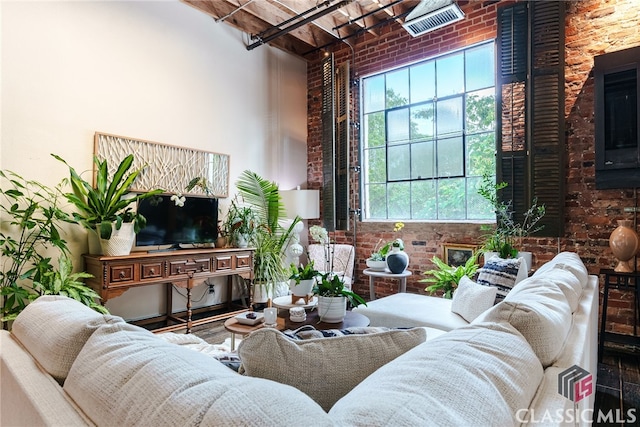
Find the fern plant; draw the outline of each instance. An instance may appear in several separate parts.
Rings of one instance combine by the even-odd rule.
[[[426,275],[432,276],[419,281],[425,283],[431,283],[424,290],[432,294],[438,291],[443,291],[443,298],[451,299],[457,287],[460,280],[465,276],[472,278],[478,270],[479,266],[477,262],[477,253],[467,260],[465,264],[455,267],[450,266],[437,257],[433,257],[432,262],[437,268],[423,272]]]

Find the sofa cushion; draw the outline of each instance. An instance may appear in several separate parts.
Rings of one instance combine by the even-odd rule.
[[[526,264],[522,258],[512,259],[504,259],[494,256],[485,262],[484,266],[478,271],[477,283],[481,285],[496,287],[497,291],[495,302],[497,303],[503,300],[511,289],[519,282],[527,277]]]
[[[304,340],[292,340],[276,329],[263,328],[254,332],[244,339],[238,349],[245,375],[269,379],[294,386],[313,398],[323,408],[328,411],[336,401],[346,394],[355,386],[377,369],[426,340],[426,332],[421,327],[408,330],[396,330],[364,335],[348,335],[336,337]]]
[[[466,320],[451,310],[452,300],[439,297],[409,293],[397,293],[389,296],[368,302],[367,306],[361,305],[353,310],[368,317],[372,326],[382,326],[392,328],[422,326],[447,331],[469,324]]]
[[[471,322],[482,313],[494,305],[497,291],[497,287],[479,285],[464,275],[460,281],[452,299],[452,312],[456,313],[463,317],[466,321]]]
[[[572,252],[562,252],[558,254],[551,260],[541,266],[533,275],[534,276],[546,273],[549,270],[556,268],[561,268],[571,272],[577,277],[583,289],[587,284],[588,280],[588,272],[584,264],[576,253]]]
[[[518,409],[527,408],[542,378],[543,371],[539,361],[523,337],[511,325],[484,324],[463,327],[420,345],[374,372],[334,405],[329,413],[338,425],[385,426],[472,426],[493,425],[498,426],[515,425],[515,414]]]
[[[568,302],[572,312],[574,312],[578,306],[580,298],[583,292],[583,287],[577,277],[570,271],[557,265],[552,269],[548,270],[543,273],[533,276],[515,286],[509,295],[521,292],[530,292],[530,287],[534,288],[538,288],[542,286],[554,286],[561,290]]]
[[[542,280],[532,278],[522,289],[507,296],[504,301],[486,312],[473,322],[487,322],[508,323],[514,326],[524,337],[533,349],[542,364],[545,368],[551,365],[560,354],[564,347],[568,333],[572,325],[572,315],[570,306],[561,290],[551,283],[542,283]]]
[[[18,316],[15,320],[12,327],[12,334],[29,352],[51,376],[61,383],[65,380],[73,362],[88,338],[98,327],[106,322],[123,322],[121,318],[113,316],[105,316],[75,300],[64,296],[46,295],[38,298],[27,306]]]
[[[164,341],[145,330],[126,323],[101,326],[89,339],[74,362],[63,388],[68,394],[96,425],[128,426],[135,425],[159,426],[220,425],[332,425],[328,415],[311,399],[293,387],[266,380],[241,376],[206,355]]]

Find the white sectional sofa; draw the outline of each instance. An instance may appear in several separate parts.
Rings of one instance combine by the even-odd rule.
[[[535,425],[571,425],[570,416],[587,426],[593,403],[592,395],[575,403],[558,393],[558,375],[576,364],[591,374],[595,391],[596,359],[597,279],[589,275],[577,256],[561,254],[531,277],[516,286],[505,301],[488,310],[470,324],[460,325],[434,338],[418,344],[367,374],[359,372],[359,361],[380,356],[375,347],[368,349],[361,341],[376,336],[326,338],[306,345],[321,347],[325,341],[335,352],[351,342],[357,350],[342,361],[350,367],[340,375],[362,375],[353,389],[341,391],[327,412],[313,398],[313,387],[307,395],[294,386],[262,378],[241,375],[208,356],[171,343],[113,316],[102,316],[72,300],[61,297],[42,297],[28,306],[15,322],[11,332],[0,332],[0,388],[1,426],[64,426],[87,425],[110,426],[241,426],[289,426],[293,425],[334,426],[503,426],[538,420]],[[264,331],[246,338],[273,340],[270,352],[276,355],[292,346],[277,331]],[[415,308],[428,313],[429,304]]]

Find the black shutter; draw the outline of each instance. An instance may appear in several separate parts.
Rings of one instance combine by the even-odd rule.
[[[528,117],[529,123],[530,167],[532,171],[531,195],[538,199],[538,204],[546,205],[546,213],[540,224],[545,225],[540,235],[551,236],[561,236],[564,229],[564,127],[564,25],[565,3],[561,1],[539,1],[530,3],[531,11],[531,43],[530,90],[527,95],[530,113]]]
[[[510,7],[498,9],[498,54],[499,72],[497,86],[497,104],[499,112],[497,116],[498,142],[497,159],[497,181],[509,184],[499,195],[504,202],[511,202],[516,218],[528,208],[528,199],[529,173],[527,153],[526,128],[527,107],[526,102],[527,77],[528,9],[526,3],[518,3]]]
[[[501,111],[498,115],[498,180],[510,184],[501,196],[512,201],[516,220],[521,221],[533,198],[546,207],[546,214],[541,223],[545,227],[538,235],[551,236],[561,236],[564,228],[564,21],[564,2],[552,1],[521,2],[498,10],[498,59],[500,66],[498,101]],[[527,58],[524,73],[522,67],[522,54]]]
[[[322,112],[321,116],[322,126],[322,147],[323,169],[322,210],[323,225],[327,230],[331,231],[335,230],[335,204],[334,185],[335,181],[334,170],[334,148],[335,144],[334,117],[334,110],[335,106],[334,97],[334,79],[335,75],[333,54],[324,59],[322,65]]]
[[[347,62],[338,67],[336,75],[335,95],[336,99],[336,127],[335,150],[335,207],[336,229],[343,230],[349,229],[349,145],[350,101],[349,97],[350,93],[349,88],[349,63]]]
[[[333,53],[322,62],[323,79],[322,90],[322,146],[323,168],[322,215],[324,227],[329,231],[349,229],[349,124],[350,120],[349,77],[349,66],[348,62],[335,69]]]

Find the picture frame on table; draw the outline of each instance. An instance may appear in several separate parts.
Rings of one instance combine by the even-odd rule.
[[[443,259],[447,265],[454,267],[460,266],[465,264],[469,258],[471,258],[478,249],[477,245],[459,244],[451,243],[453,244],[444,244],[444,254]]]

